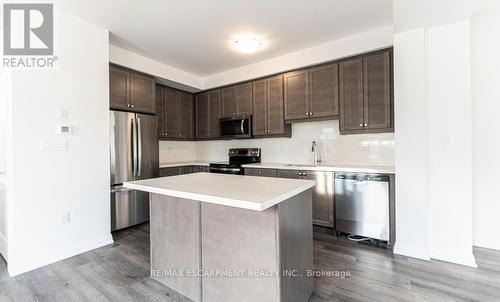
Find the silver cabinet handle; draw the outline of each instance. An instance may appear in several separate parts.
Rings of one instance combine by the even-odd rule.
[[[313,113],[311,112],[310,111],[309,116],[313,116]]]
[[[141,124],[141,119],[139,118],[136,119],[137,125],[137,141],[138,149],[137,154],[138,152],[137,163],[137,176],[139,177],[141,176],[142,164],[142,143]]]
[[[363,125],[366,127],[369,125],[366,123]]]
[[[241,119],[240,130],[241,130],[241,134],[244,134],[244,123],[245,119]]]
[[[134,108],[134,105],[132,103],[131,108]]]
[[[308,112],[304,113],[307,115],[305,116],[309,116],[309,113]]]
[[[363,127],[363,124],[362,123],[358,126]]]

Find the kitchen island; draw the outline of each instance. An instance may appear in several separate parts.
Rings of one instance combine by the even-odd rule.
[[[312,230],[312,191],[315,181],[287,179],[272,179],[250,176],[200,173],[175,176],[124,183],[124,187],[150,192],[151,277],[195,301],[307,301],[313,290]]]

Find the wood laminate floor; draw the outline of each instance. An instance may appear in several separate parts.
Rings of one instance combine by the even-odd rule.
[[[395,256],[386,250],[352,242],[325,234],[315,233],[314,250],[315,269],[319,270],[343,272],[349,276],[320,276],[315,278],[315,292],[309,301],[485,301],[500,301],[500,252],[483,249],[475,249],[476,259],[480,268],[474,269],[437,261],[427,262],[399,256]],[[149,225],[145,224],[114,233],[115,244],[94,250],[13,278],[9,277],[6,271],[5,262],[0,261],[0,301],[138,301],[188,301],[185,298],[159,283],[149,278]]]

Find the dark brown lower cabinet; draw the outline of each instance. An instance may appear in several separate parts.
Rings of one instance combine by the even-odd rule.
[[[204,172],[209,172],[209,168],[208,166],[204,166],[198,165],[200,166],[196,165],[198,166],[192,166],[192,171],[193,173]]]
[[[160,168],[160,174],[159,172],[160,177],[164,177],[171,176],[187,174],[193,173],[193,166],[177,166],[179,167],[174,167]]]
[[[326,227],[334,228],[334,189],[333,172],[313,171],[287,170],[278,169],[277,172],[277,177],[281,178],[302,179],[306,179],[316,181],[316,185],[313,189],[312,199],[313,215],[313,224]]]
[[[258,168],[244,168],[244,171],[245,175],[253,176],[272,177],[277,177],[277,171],[276,169]]]

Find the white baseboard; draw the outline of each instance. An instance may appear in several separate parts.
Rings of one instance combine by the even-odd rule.
[[[489,242],[485,243],[486,242],[480,242],[474,241],[473,244],[473,246],[481,248],[489,249],[493,250],[500,251],[500,241],[499,243],[495,242],[493,243]]]
[[[54,263],[74,256],[106,245],[112,244],[114,242],[111,234],[106,234],[108,235],[98,237],[81,245],[81,246],[69,249],[63,252],[58,253],[54,256],[49,257],[47,258],[28,261],[19,265],[12,263],[8,263],[8,271],[10,276],[13,277],[32,270]]]
[[[426,253],[419,252],[408,250],[410,249],[403,249],[399,248],[397,244],[396,244],[393,250],[394,255],[395,254],[409,257],[423,260],[430,261],[430,258],[428,254]]]
[[[7,241],[3,234],[0,233],[0,253],[7,262],[8,262],[7,245]]]
[[[440,254],[432,255],[432,259],[448,262],[452,263],[471,267],[476,268],[478,267],[474,256],[472,252],[472,248],[471,247],[471,252],[467,254],[461,255],[453,255],[450,253],[444,253]]]

